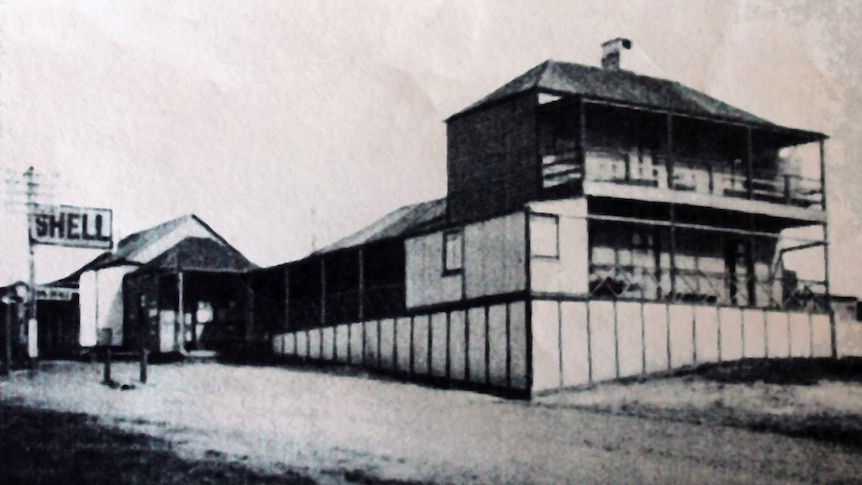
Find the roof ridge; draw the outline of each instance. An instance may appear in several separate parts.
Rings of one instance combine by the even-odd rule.
[[[132,233],[122,238],[117,244],[118,248],[123,242],[140,235],[154,231],[158,229],[180,221],[180,220],[190,218],[197,217],[193,214],[190,213],[178,216],[150,227]]]
[[[549,59],[534,66],[512,79],[482,98],[465,108],[450,116],[446,121],[449,121],[474,109],[493,101],[528,91],[535,88],[546,71],[549,63],[553,61]]]

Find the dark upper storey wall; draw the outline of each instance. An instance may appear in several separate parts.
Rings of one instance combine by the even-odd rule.
[[[538,98],[536,92],[531,90],[450,119],[447,123],[448,218],[451,223],[460,223],[487,218],[517,210],[527,201],[537,198],[540,187],[537,144],[536,109]]]
[[[578,103],[572,98],[540,105],[537,90],[531,90],[458,115],[447,123],[448,221],[455,224],[484,219],[518,210],[526,202],[543,198],[541,192],[541,157],[561,150],[570,151],[579,144]],[[621,152],[651,154],[663,162],[667,147],[667,116],[662,113],[585,103],[586,134],[585,138],[587,150],[612,150]],[[672,125],[673,131],[674,157],[681,165],[687,162],[708,163],[718,170],[744,169],[748,151],[748,129],[739,125],[675,116]],[[754,169],[760,174],[785,172],[787,168],[779,162],[778,152],[781,146],[793,144],[757,127],[751,130],[751,151]]]

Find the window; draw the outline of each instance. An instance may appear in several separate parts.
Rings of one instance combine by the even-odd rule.
[[[554,258],[559,259],[559,219],[556,215],[536,214],[530,215],[530,242],[531,254],[535,257]]]
[[[444,274],[459,273],[463,267],[463,235],[461,231],[444,233],[444,245],[443,249],[444,269]]]

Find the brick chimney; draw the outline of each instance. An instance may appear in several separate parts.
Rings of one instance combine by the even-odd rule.
[[[621,51],[624,49],[631,49],[632,45],[632,41],[628,39],[618,37],[614,39],[607,41],[602,44],[602,48],[603,52],[601,64],[603,69],[612,70],[620,70],[620,65]]]

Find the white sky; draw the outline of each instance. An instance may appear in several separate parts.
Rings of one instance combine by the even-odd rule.
[[[639,2],[499,1],[354,2],[350,1],[174,0],[4,0],[0,8],[0,166],[22,172],[29,164],[56,176],[55,202],[112,208],[118,238],[185,213],[196,213],[257,264],[271,265],[301,257],[310,250],[313,236],[320,246],[340,238],[400,206],[445,195],[445,118],[547,58],[598,65],[602,41],[621,35],[632,39],[636,47],[622,60],[626,69],[677,80],[777,123],[824,132],[832,137],[827,146],[834,289],[840,293],[860,294],[860,271],[856,269],[862,199],[855,194],[862,181],[855,154],[862,152],[862,57],[859,45],[862,10],[858,1],[778,1],[656,0]],[[26,230],[23,214],[1,214],[0,223],[0,284],[26,276]],[[98,253],[42,247],[37,250],[37,278],[47,280],[65,276]]]

